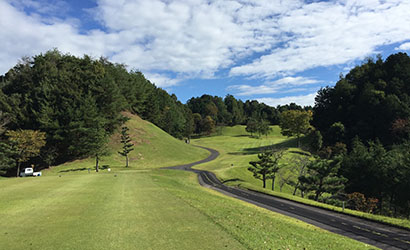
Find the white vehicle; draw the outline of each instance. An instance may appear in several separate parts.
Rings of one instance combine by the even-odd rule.
[[[24,171],[23,170],[20,174],[21,177],[32,176],[41,176],[41,172],[35,172],[34,173],[33,168],[25,168]]]

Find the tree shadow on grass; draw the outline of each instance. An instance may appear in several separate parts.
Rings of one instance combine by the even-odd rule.
[[[305,156],[311,156],[311,154],[309,153],[298,151],[293,150],[288,152],[291,152],[289,153],[297,154]]]
[[[75,168],[63,170],[59,171],[59,173],[75,172],[89,170],[87,169],[91,170],[94,170],[95,168],[95,166],[94,166],[90,168]],[[109,165],[104,165],[100,166],[99,170],[104,170],[109,168]]]
[[[257,154],[268,150],[275,149],[282,149],[294,147],[297,147],[297,140],[296,138],[292,138],[292,139],[287,140],[280,143],[270,145],[259,147],[250,148],[246,148],[241,151],[237,152],[230,152],[227,154],[232,155],[248,155]]]
[[[238,181],[243,182],[243,180],[238,178],[231,178],[233,179],[228,179],[223,181],[222,183],[225,184],[225,183]]]
[[[88,169],[86,168],[78,168],[74,169],[68,169],[59,171],[59,173],[72,172],[83,171]]]
[[[234,135],[231,137],[244,137],[255,138],[255,137],[250,135],[246,135],[242,134],[243,135]]]

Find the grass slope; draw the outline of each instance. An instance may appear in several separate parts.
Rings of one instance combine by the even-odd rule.
[[[273,130],[267,137],[255,138],[250,137],[246,131],[244,126],[236,126],[232,127],[223,127],[221,135],[217,136],[205,137],[193,140],[193,144],[210,147],[218,150],[221,154],[215,161],[198,166],[199,169],[210,170],[216,174],[226,185],[238,186],[263,192],[275,195],[284,198],[297,201],[303,203],[353,215],[405,228],[410,228],[410,220],[393,218],[365,213],[348,209],[342,210],[342,208],[329,205],[298,197],[292,195],[293,191],[293,187],[285,185],[280,193],[280,180],[277,176],[275,183],[275,191],[271,191],[271,181],[267,180],[267,189],[262,189],[262,181],[254,178],[251,172],[246,169],[250,166],[248,161],[257,160],[257,154],[268,146],[274,145],[288,149],[281,162],[285,166],[279,171],[286,174],[291,163],[292,158],[298,156],[301,150],[296,148],[297,144],[296,140],[292,138],[290,139],[281,135],[279,126],[272,126]]]
[[[176,139],[151,123],[143,120],[137,116],[129,113],[122,113],[130,119],[125,124],[129,129],[130,137],[134,146],[134,150],[130,152],[129,156],[130,162],[130,169],[145,169],[158,168],[166,166],[170,166],[197,161],[207,157],[209,155],[208,151],[189,145],[180,140]],[[108,155],[102,157],[99,165],[107,165],[112,169],[125,169],[125,157],[118,154],[122,146],[120,142],[120,129],[110,139],[108,146]],[[56,168],[52,168],[43,172],[47,175],[53,174],[88,172],[88,168],[92,169],[95,165],[95,158],[88,158],[67,163]]]
[[[164,169],[141,171],[121,171],[114,173],[97,173],[77,175],[49,176],[38,178],[28,178],[10,179],[0,182],[0,249],[164,249],[369,249],[369,246],[325,231],[304,223],[222,195],[211,190],[198,186],[196,174],[186,172]]]

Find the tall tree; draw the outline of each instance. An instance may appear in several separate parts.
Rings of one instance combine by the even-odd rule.
[[[211,133],[215,132],[215,123],[211,116],[206,116],[203,120],[202,118],[201,126],[202,130],[208,135],[213,134]]]
[[[310,111],[293,110],[284,111],[281,115],[280,125],[281,129],[281,133],[286,136],[296,136],[297,138],[298,143],[298,147],[300,147],[300,138],[303,134],[307,134],[311,128],[310,121],[312,118],[312,112]]]
[[[251,133],[251,135],[252,137],[254,132],[255,134],[258,130],[258,123],[254,118],[253,120],[252,118],[247,121],[246,128],[245,128],[247,132]]]
[[[257,125],[257,131],[260,138],[263,135],[267,136],[272,129],[270,128],[269,123],[265,120],[260,120]]]
[[[16,165],[16,161],[13,157],[17,154],[16,153],[15,149],[7,143],[5,142],[0,142],[0,175],[5,175],[9,170],[13,169]]]
[[[132,142],[131,144],[131,139],[128,132],[129,130],[129,128],[125,126],[123,126],[121,130],[121,135],[122,151],[119,151],[118,153],[126,158],[126,167],[130,166],[129,165],[129,160],[128,155],[134,148],[133,149],[134,144]]]
[[[271,168],[270,172],[267,177],[267,178],[272,180],[272,188],[271,186],[272,191],[274,191],[276,175],[279,170],[280,170],[281,166],[279,163],[279,162],[282,157],[284,153],[284,151],[283,150],[273,149],[271,153],[270,159],[271,161]]]
[[[12,146],[15,148],[17,165],[17,171],[16,176],[19,177],[21,163],[28,161],[32,157],[40,155],[40,149],[46,144],[45,138],[46,136],[44,132],[37,131],[31,130],[20,130],[14,131],[10,130],[6,132],[6,133]]]

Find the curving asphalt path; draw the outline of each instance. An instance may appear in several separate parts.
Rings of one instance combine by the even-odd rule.
[[[219,156],[219,152],[213,149],[200,147],[209,151],[212,154],[207,158],[203,160],[189,164],[179,166],[169,167],[167,169],[176,169],[194,172],[198,174],[199,183],[203,186],[208,187],[232,197],[248,202],[267,209],[276,212],[295,218],[324,229],[377,247],[383,249],[395,250],[398,249],[410,249],[410,231],[351,216],[318,208],[257,192],[226,186],[218,180],[214,174],[208,171],[192,169],[192,166],[211,161],[215,159]]]

